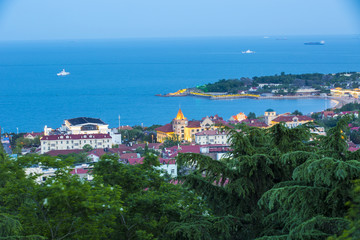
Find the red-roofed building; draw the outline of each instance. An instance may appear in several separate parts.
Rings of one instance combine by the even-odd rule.
[[[357,151],[358,150],[360,149],[356,147],[350,147],[349,146],[348,151],[353,152]]]
[[[208,130],[200,132],[195,134],[195,143],[200,145],[213,144],[228,144],[228,133],[219,129],[217,130]]]
[[[122,161],[126,161],[131,158],[138,158],[140,157],[138,153],[126,153],[121,155],[120,156],[120,160]]]
[[[24,138],[33,140],[37,137],[41,137],[45,134],[42,132],[32,132],[30,133],[26,133],[24,136]]]
[[[269,127],[265,122],[261,121],[258,119],[247,119],[241,122],[242,123],[243,123],[247,125],[247,126],[261,128],[267,128]]]
[[[86,180],[89,181],[93,180],[93,176],[90,173],[89,169],[85,168],[77,168],[73,169],[70,173],[70,174],[77,175],[81,178]]]
[[[81,149],[71,149],[69,150],[52,150],[45,153],[46,155],[53,156],[64,155],[73,154],[73,153],[77,154],[81,152],[83,152],[83,150]]]
[[[315,120],[310,117],[306,116],[294,115],[282,115],[284,116],[279,116],[272,120],[271,125],[274,125],[280,123],[284,123],[287,127],[292,128],[296,127],[303,124],[314,121]]]
[[[168,138],[175,138],[175,136],[182,141],[186,141],[191,142],[195,141],[195,134],[202,131],[209,130],[214,130],[219,127],[215,124],[215,120],[218,121],[223,120],[219,116],[215,115],[212,119],[208,117],[202,119],[202,121],[189,121],[184,115],[180,108],[177,115],[170,123],[155,129],[157,133],[157,142],[164,142]]]
[[[45,153],[52,150],[61,150],[82,149],[86,145],[90,145],[93,149],[100,148],[110,148],[112,145],[112,137],[108,134],[71,134],[67,135],[51,135],[43,136],[40,141],[41,141],[41,154]]]

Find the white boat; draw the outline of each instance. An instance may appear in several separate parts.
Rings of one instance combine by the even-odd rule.
[[[57,76],[65,76],[70,74],[70,72],[66,72],[64,68],[60,73],[57,73]]]
[[[256,52],[249,50],[245,50],[247,51],[242,51],[243,54],[251,54]]]

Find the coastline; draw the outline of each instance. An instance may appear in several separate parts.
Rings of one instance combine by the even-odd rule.
[[[355,102],[356,103],[360,103],[360,100],[355,98],[347,97],[324,96],[315,95],[299,96],[264,96],[249,94],[237,94],[231,95],[223,94],[225,95],[219,94],[207,94],[190,92],[190,93],[186,92],[188,93],[174,94],[169,95],[171,94],[164,95],[158,94],[155,96],[166,97],[197,97],[206,98],[210,100],[227,100],[244,98],[248,98],[261,100],[268,99],[279,99],[277,100],[286,99],[306,99],[311,98],[324,99],[334,100],[337,103],[332,107],[329,109],[335,109],[340,108],[346,104]]]

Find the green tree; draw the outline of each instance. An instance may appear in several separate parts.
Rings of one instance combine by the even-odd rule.
[[[83,150],[86,152],[89,152],[93,150],[93,148],[90,144],[86,144],[83,146]]]
[[[249,112],[248,117],[247,115],[248,119],[256,119],[256,114],[253,112]]]
[[[296,115],[302,116],[304,114],[298,110],[296,110],[291,114]]]

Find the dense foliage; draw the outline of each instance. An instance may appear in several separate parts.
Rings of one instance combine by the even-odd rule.
[[[233,151],[220,161],[198,154],[179,154],[178,164],[188,172],[177,180],[171,180],[157,168],[160,164],[156,156],[147,151],[143,164],[131,165],[120,163],[116,155],[104,155],[99,162],[94,165],[92,172],[94,179],[89,182],[71,174],[71,167],[77,159],[73,157],[57,158],[48,156],[28,155],[21,157],[17,160],[11,159],[4,153],[0,152],[0,239],[216,239],[325,239],[329,237],[333,239],[359,239],[359,207],[360,151],[349,153],[346,138],[349,118],[341,118],[335,127],[329,130],[327,136],[317,136],[310,133],[309,126],[304,125],[290,129],[280,123],[267,130],[242,126],[240,131],[230,130]],[[36,165],[57,169],[55,176],[38,183],[38,175],[25,175],[24,168]]]
[[[205,199],[218,217],[234,217],[233,226],[230,230],[231,239],[324,239],[336,234],[341,234],[344,228],[349,226],[349,220],[344,217],[349,207],[344,204],[352,199],[351,190],[353,186],[353,181],[360,178],[360,152],[349,153],[345,135],[348,121],[344,118],[324,137],[311,136],[310,131],[304,126],[292,129],[287,128],[280,124],[276,125],[268,130],[263,130],[242,126],[241,132],[233,131],[231,137],[234,151],[226,158],[220,161],[215,161],[208,157],[195,154],[181,154],[178,162],[185,166],[193,168],[192,173],[182,177],[185,186],[193,190]]]

